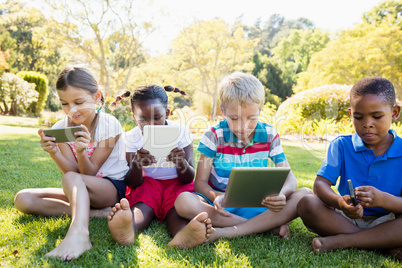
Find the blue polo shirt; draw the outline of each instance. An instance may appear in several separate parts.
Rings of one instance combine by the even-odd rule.
[[[268,159],[271,159],[275,165],[287,161],[281,145],[279,136],[275,128],[268,124],[260,122],[257,123],[254,135],[252,141],[247,144],[243,144],[234,134],[230,129],[226,120],[222,120],[216,125],[207,130],[202,136],[197,150],[206,156],[213,159],[213,165],[209,179],[209,185],[217,190],[225,191],[230,173],[233,167],[268,167]]]
[[[347,180],[350,179],[354,187],[363,186],[372,186],[384,192],[397,196],[401,196],[402,190],[402,139],[398,137],[395,131],[391,129],[389,131],[394,137],[394,141],[384,154],[376,157],[372,149],[368,149],[364,144],[363,140],[356,134],[343,136],[339,136],[330,143],[326,158],[317,174],[329,180],[334,186],[340,176],[338,188],[340,195],[349,195],[349,190]],[[364,215],[371,216],[382,216],[391,212],[378,207],[364,207]]]

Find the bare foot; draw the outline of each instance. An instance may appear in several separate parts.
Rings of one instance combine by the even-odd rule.
[[[168,245],[170,247],[176,247],[184,249],[187,248],[193,248],[198,246],[202,244],[207,241],[210,236],[212,225],[211,221],[206,212],[202,212],[195,217],[182,229],[175,235]]]
[[[127,199],[123,198],[114,206],[109,214],[108,219],[108,223],[109,229],[114,240],[118,243],[124,245],[128,245],[134,243],[135,232],[133,224],[133,214],[130,208],[129,203]]]
[[[105,207],[107,208],[97,209],[90,209],[90,213],[89,216],[92,217],[104,218],[108,217],[108,216],[112,209],[112,207]]]
[[[58,258],[62,260],[68,261],[76,259],[87,250],[91,249],[92,245],[89,239],[89,234],[88,230],[82,232],[70,229],[66,236],[58,246],[54,249],[45,255],[45,257]]]
[[[284,224],[279,227],[272,230],[272,232],[274,235],[278,235],[285,239],[291,238],[290,237],[290,231],[289,226],[288,224]]]
[[[312,242],[313,249],[315,253],[324,253],[328,251],[323,247],[323,241],[321,241],[325,238],[314,238]]]

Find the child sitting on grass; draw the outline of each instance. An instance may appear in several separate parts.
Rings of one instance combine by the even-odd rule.
[[[193,146],[192,134],[188,128],[176,122],[168,120],[171,111],[167,108],[168,102],[168,97],[165,91],[172,91],[186,95],[183,91],[171,86],[144,85],[137,88],[132,92],[127,92],[116,99],[115,103],[123,97],[131,96],[131,107],[134,120],[138,126],[126,133],[125,137],[127,157],[131,168],[126,177],[127,186],[126,197],[117,203],[108,217],[109,229],[114,240],[123,245],[128,245],[134,242],[135,234],[147,228],[156,217],[160,221],[166,219],[167,229],[174,238],[175,245],[184,248],[192,248],[206,241],[210,224],[206,213],[200,214],[190,222],[178,215],[174,207],[175,198],[183,191],[193,191],[194,187]],[[174,167],[148,167],[157,160],[144,147],[143,130],[146,125],[162,125],[177,126],[180,130],[178,140],[178,147],[173,149],[166,159],[174,163]],[[188,235],[192,239],[187,239]]]
[[[296,191],[297,183],[295,176],[290,172],[279,194],[266,197],[262,202],[263,208],[234,208],[222,209],[222,203],[224,194],[232,167],[267,167],[270,158],[277,167],[290,167],[283,151],[278,133],[272,126],[259,121],[260,113],[265,100],[265,91],[259,80],[252,75],[236,72],[223,79],[220,85],[220,100],[222,112],[226,119],[221,121],[203,134],[198,149],[201,154],[198,164],[195,182],[195,190],[197,194],[186,192],[179,195],[175,203],[175,207],[179,215],[187,219],[191,219],[202,212],[206,212],[211,220],[213,227],[210,231],[209,243],[221,237],[235,237],[275,230],[281,236],[287,239],[290,235],[287,223],[299,216],[296,208],[298,201],[305,195],[312,192],[308,189],[300,189]]]
[[[49,257],[55,257],[64,260],[70,260],[78,258],[84,252],[92,247],[89,237],[89,216],[101,216],[106,217],[114,204],[124,196],[126,185],[124,181],[125,175],[129,169],[124,153],[124,142],[120,137],[122,130],[120,123],[115,117],[100,111],[101,106],[96,109],[97,104],[103,103],[103,97],[95,77],[88,67],[78,64],[66,67],[59,75],[56,84],[57,91],[64,111],[67,116],[55,124],[52,128],[62,128],[70,126],[81,126],[82,130],[75,133],[77,137],[75,141],[66,143],[57,143],[54,137],[45,136],[43,128],[37,132],[41,138],[40,142],[42,147],[50,156],[63,174],[62,183],[62,188],[25,189],[18,192],[15,198],[15,207],[20,211],[27,214],[50,216],[56,216],[66,214],[71,215],[72,221],[66,236],[55,249],[45,255]]]
[[[402,174],[400,167],[402,160],[402,139],[390,128],[392,121],[398,118],[401,108],[395,104],[395,92],[392,83],[386,79],[379,77],[367,77],[357,82],[352,88],[350,94],[350,115],[356,133],[352,135],[341,136],[332,141],[328,149],[328,153],[317,175],[314,185],[315,195],[309,195],[301,199],[298,206],[298,212],[305,225],[323,237],[313,239],[312,244],[315,252],[326,252],[343,248],[374,249],[380,249],[401,260],[402,234],[402,219],[400,215],[402,211]],[[354,193],[359,202],[354,206],[351,200],[347,180],[351,180],[354,187]],[[340,176],[338,189],[340,196],[332,190],[331,186],[335,184]]]

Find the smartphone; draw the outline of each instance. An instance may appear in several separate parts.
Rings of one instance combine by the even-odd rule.
[[[57,143],[61,143],[75,141],[77,137],[78,136],[74,135],[75,132],[82,131],[82,128],[79,126],[75,126],[71,127],[50,129],[45,129],[44,132],[45,135],[51,137],[55,137]]]
[[[358,205],[357,204],[356,199],[354,192],[354,188],[352,183],[350,179],[349,178],[348,183],[350,195],[350,197],[354,206]]]

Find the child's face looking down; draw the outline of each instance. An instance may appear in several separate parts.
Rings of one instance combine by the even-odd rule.
[[[254,135],[254,132],[259,118],[260,110],[258,104],[253,103],[246,106],[242,106],[237,102],[232,102],[225,107],[222,107],[222,113],[226,118],[230,129],[239,140],[246,144],[250,142]]]
[[[349,110],[351,117],[351,119],[357,134],[361,137],[367,148],[373,148],[391,143],[393,139],[391,135],[387,133],[391,125],[392,121],[397,119],[399,115],[400,109],[398,106],[392,107],[388,104],[383,96],[374,95],[370,94],[371,95],[357,96],[351,98],[351,107]]]
[[[150,99],[152,100],[141,101],[134,104],[133,118],[142,131],[145,125],[164,125],[166,120],[169,116],[170,110],[165,108],[159,99]]]
[[[88,127],[91,125],[96,113],[95,108],[95,104],[100,100],[101,96],[101,92],[99,91],[94,94],[92,94],[88,91],[84,89],[69,86],[64,90],[58,90],[59,99],[62,105],[63,110],[71,120],[72,125],[78,125],[83,124]]]

